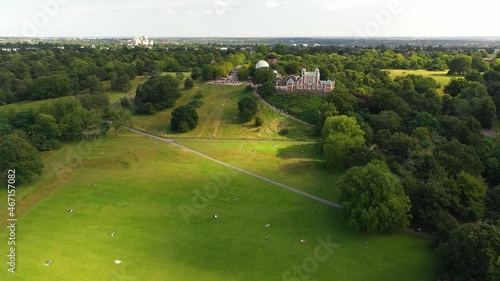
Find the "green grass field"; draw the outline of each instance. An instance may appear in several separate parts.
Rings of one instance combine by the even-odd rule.
[[[426,77],[430,77],[436,80],[441,86],[441,88],[437,89],[436,89],[439,94],[444,94],[443,90],[445,86],[447,86],[453,78],[463,78],[463,76],[451,75],[447,75],[447,71],[438,71],[418,70],[388,70],[390,73],[390,77],[394,79],[394,78],[399,77],[403,77],[407,75],[413,74],[414,75],[420,75]]]
[[[220,160],[233,165],[247,170],[288,185],[334,202],[339,202],[338,180],[344,171],[328,169],[325,165],[317,146],[315,143],[290,142],[266,142],[244,141],[223,141],[183,140],[176,140],[176,142]]]
[[[46,166],[43,176],[36,178],[33,183],[19,188],[19,202],[35,200],[18,222],[17,238],[17,274],[8,273],[6,263],[0,274],[0,280],[48,280],[226,280],[410,280],[420,281],[431,280],[435,257],[428,241],[408,234],[390,235],[369,235],[353,233],[345,229],[338,210],[214,163],[164,142],[132,134],[118,137],[108,137],[101,142],[66,145],[60,150],[43,155]],[[4,229],[0,233],[1,248],[6,262],[8,232]],[[4,192],[0,196],[2,210],[6,210]],[[332,245],[325,250],[320,241],[331,241]],[[49,267],[41,265],[49,259],[53,262]],[[123,261],[119,266],[113,263],[116,258]],[[231,200],[232,196],[239,196],[238,203]],[[113,231],[117,232],[114,238],[108,234]],[[301,244],[299,239],[307,239],[307,243]],[[214,220],[212,214],[218,214],[219,218]],[[370,242],[366,247],[361,244],[365,241]],[[36,193],[41,189],[45,196]],[[72,207],[73,213],[65,212]]]
[[[162,111],[152,116],[134,116],[132,119],[134,128],[150,132],[170,138],[200,138],[209,139],[213,136],[217,139],[245,139],[288,140],[293,139],[306,140],[311,139],[310,134],[310,128],[306,125],[290,119],[259,103],[260,107],[258,115],[264,120],[264,125],[258,128],[254,126],[254,120],[247,123],[242,123],[237,119],[238,113],[237,103],[239,98],[248,95],[254,95],[250,92],[244,92],[244,86],[237,87],[214,85],[196,83],[193,89],[182,92],[181,98],[177,101],[176,106],[187,104],[195,100],[195,97],[199,91],[203,94],[203,105],[196,109],[200,117],[198,127],[189,132],[182,134],[178,134],[169,130],[170,125],[171,115],[173,108]],[[280,135],[280,131],[285,128],[289,130],[287,135]]]
[[[110,104],[112,104],[120,100],[124,97],[132,98],[135,96],[136,90],[138,86],[139,85],[145,82],[147,78],[143,76],[137,76],[137,77],[131,80],[130,80],[132,87],[128,92],[119,91],[117,90],[111,90],[111,81],[105,81],[101,82],[104,92],[109,98],[110,102]]]

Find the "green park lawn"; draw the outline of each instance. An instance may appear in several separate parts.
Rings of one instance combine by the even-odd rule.
[[[17,224],[17,274],[8,273],[5,261],[0,275],[0,280],[52,281],[57,280],[253,280],[383,280],[430,281],[436,260],[429,241],[409,234],[385,235],[371,235],[354,233],[345,229],[339,211],[328,206],[220,165],[167,143],[134,134],[128,134],[117,137],[109,136],[102,141],[67,144],[60,150],[44,154],[45,172],[31,183],[18,188],[18,204],[24,208]],[[8,233],[5,228],[0,233],[1,249],[6,262]],[[294,156],[297,148],[278,145],[278,149],[291,149],[282,156]],[[276,149],[256,146],[260,153],[276,154]],[[6,191],[0,194],[1,203],[6,201]],[[314,155],[311,148],[304,148],[308,155]],[[297,187],[302,183],[297,177],[297,182],[289,182]],[[51,266],[42,266],[46,260],[52,260]],[[240,197],[236,203],[230,199],[234,196]],[[5,202],[0,204],[1,209],[6,210]],[[118,265],[112,262],[117,259],[123,262]],[[320,248],[329,241],[329,248]],[[212,218],[213,214],[219,215],[217,221]],[[300,239],[306,239],[308,243],[299,243]],[[108,235],[113,231],[117,233],[115,237]],[[74,209],[72,213],[65,212],[69,208]]]
[[[334,170],[326,167],[318,148],[317,144],[308,142],[270,142],[248,141],[219,141],[197,140],[176,140],[176,142],[217,159],[266,177],[312,194],[334,202],[339,202],[339,191],[338,186],[340,177],[344,171],[340,170]]]
[[[438,71],[418,70],[388,70],[390,73],[390,78],[403,77],[411,74],[416,75],[420,75],[426,77],[430,77],[436,80],[441,86],[441,87],[437,89],[437,91],[440,95],[444,94],[443,90],[445,86],[447,86],[453,78],[463,78],[462,76],[452,75],[448,75],[447,72],[449,71]]]
[[[115,90],[111,90],[111,81],[102,81],[101,84],[103,88],[105,94],[109,97],[110,103],[111,104],[121,100],[123,97],[132,98],[135,96],[136,90],[138,86],[139,85],[145,82],[147,78],[144,76],[137,76],[137,77],[131,80],[130,81],[132,86],[131,90],[130,90],[126,92]]]
[[[259,102],[259,111],[257,115],[261,117],[264,121],[263,127],[254,127],[254,120],[246,123],[242,123],[237,119],[238,113],[237,103],[240,97],[253,95],[253,92],[245,92],[245,86],[236,87],[232,86],[213,85],[201,83],[195,83],[195,88],[188,90],[182,90],[182,96],[176,101],[176,107],[182,105],[188,104],[195,101],[198,93],[203,95],[201,107],[197,108],[199,119],[198,127],[193,130],[182,134],[178,134],[170,130],[170,126],[171,114],[174,108],[167,109],[152,116],[145,115],[141,116],[133,116],[132,120],[134,128],[154,133],[169,138],[198,138],[209,139],[213,137],[216,139],[244,139],[253,140],[257,139],[274,140],[288,140],[292,139],[305,140],[311,139],[311,128],[308,126],[286,117],[273,110]],[[285,135],[280,135],[283,129],[287,129],[288,133]]]

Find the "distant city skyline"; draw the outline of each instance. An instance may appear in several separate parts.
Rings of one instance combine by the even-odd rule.
[[[494,16],[500,5],[496,0],[482,0],[464,4],[449,0],[439,1],[423,0],[419,1],[403,0],[353,0],[349,1],[325,0],[208,0],[171,0],[167,1],[155,0],[136,1],[130,0],[87,0],[27,0],[23,1],[5,0],[0,3],[0,36],[41,37],[132,37],[137,36],[160,37],[357,37],[366,38],[389,37],[500,37]]]

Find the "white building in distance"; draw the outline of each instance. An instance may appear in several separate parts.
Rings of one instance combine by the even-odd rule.
[[[153,40],[149,40],[147,36],[141,36],[143,37],[135,38],[132,41],[132,45],[137,46],[153,46],[154,42]]]

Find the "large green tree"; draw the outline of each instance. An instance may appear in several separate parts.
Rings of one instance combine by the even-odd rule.
[[[70,94],[73,89],[73,83],[71,79],[65,74],[54,74],[47,76],[42,76],[35,79],[29,89],[29,97],[34,100],[40,100],[61,97]]]
[[[32,134],[30,135],[30,139],[32,143],[38,150],[43,151],[48,151],[60,148],[59,138],[61,135],[61,131],[59,126],[56,122],[56,119],[51,115],[44,114],[40,114],[37,118],[36,122],[32,128]]]
[[[409,212],[411,207],[410,202],[398,177],[391,172],[384,162],[375,160],[362,167],[357,166],[349,169],[343,177],[340,187],[341,195],[342,212],[345,216],[347,220],[347,225],[350,229],[371,232],[387,232],[392,233],[400,231],[408,226],[410,222],[411,216]]]
[[[131,114],[129,110],[119,107],[121,108],[116,108],[111,111],[110,113],[112,121],[113,121],[112,126],[113,127],[115,136],[117,136],[120,132],[122,128],[126,126],[130,126],[131,122]]]
[[[138,86],[135,99],[134,101],[136,106],[136,112],[140,114],[153,114],[164,109],[173,107],[176,101],[180,96],[179,85],[179,81],[169,75],[164,76],[156,76],[152,77],[145,83]]]
[[[180,106],[173,111],[172,114],[171,125],[171,129],[177,132],[183,133],[193,129],[197,126],[199,117],[194,107],[187,105],[183,106]]]
[[[449,74],[457,74],[462,75],[471,70],[472,68],[472,57],[465,55],[457,55],[452,59],[448,62],[449,72]]]
[[[493,281],[493,273],[498,272],[500,266],[497,262],[500,254],[500,229],[496,226],[482,223],[478,225],[470,224],[463,225],[451,232],[449,240],[440,246],[437,251],[439,259],[438,277],[442,280],[467,281],[475,280],[488,281]]]
[[[277,93],[277,91],[276,87],[272,81],[269,81],[259,86],[258,91],[259,95],[265,98],[272,95]]]
[[[238,105],[240,121],[245,122],[247,122],[251,120],[256,114],[258,110],[257,98],[253,97],[244,97],[238,101]]]
[[[44,167],[44,165],[36,148],[19,136],[11,134],[4,137],[0,137],[0,171],[2,174],[9,170],[16,170],[16,181],[20,183],[25,183],[30,181],[34,174],[40,175]]]
[[[365,133],[358,124],[356,118],[343,115],[339,115],[326,118],[322,131],[323,142],[322,146],[327,163],[328,166],[335,167],[341,167],[345,166],[347,157],[352,150],[363,145],[365,141],[364,137]]]
[[[253,83],[256,84],[263,84],[270,81],[271,82],[272,82],[275,76],[274,77],[273,71],[271,68],[263,67],[256,70],[255,71],[253,77]]]

